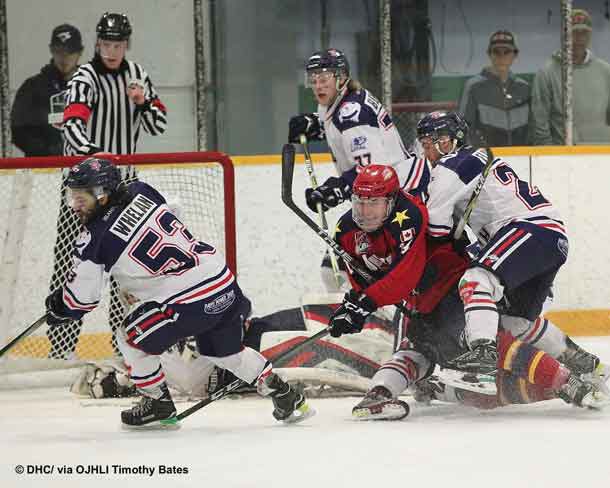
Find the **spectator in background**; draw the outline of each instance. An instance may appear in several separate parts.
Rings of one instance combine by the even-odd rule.
[[[78,67],[79,60],[83,50],[81,34],[77,28],[68,24],[63,24],[58,26],[53,30],[49,47],[53,59],[41,69],[40,73],[29,78],[18,89],[11,112],[11,120],[12,142],[27,156],[46,156],[62,154],[62,132],[50,124],[49,118],[51,98],[67,89],[67,82]]]
[[[458,110],[468,122],[471,129],[471,143],[476,146],[501,146],[528,145],[529,122],[530,86],[525,80],[514,75],[510,69],[519,52],[515,40],[514,34],[506,30],[498,30],[491,35],[487,52],[492,64],[484,68],[479,75],[472,77],[466,83],[459,104]]]
[[[609,110],[610,106],[610,64],[593,55],[589,48],[591,39],[592,27],[591,16],[584,10],[575,8],[572,12],[572,36],[573,40],[572,53],[573,70],[572,91],[573,127],[573,140],[575,144],[589,143],[606,144],[610,142]],[[532,101],[533,131],[533,143],[539,145],[564,145],[564,124],[562,98],[561,52],[558,50],[537,74],[533,84]]]

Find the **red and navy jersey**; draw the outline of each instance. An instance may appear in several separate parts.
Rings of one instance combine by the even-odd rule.
[[[362,231],[353,220],[351,210],[344,214],[338,222],[335,237],[338,243],[352,256],[365,266],[375,278],[374,284],[368,285],[356,274],[351,269],[349,275],[353,288],[363,292],[374,301],[378,307],[398,303],[411,295],[421,278],[426,264],[426,230],[428,222],[428,212],[420,200],[400,191],[390,216],[379,230],[369,233]]]

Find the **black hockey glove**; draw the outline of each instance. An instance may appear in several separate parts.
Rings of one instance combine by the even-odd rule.
[[[46,321],[49,327],[63,326],[73,321],[74,319],[66,315],[64,302],[63,301],[63,287],[53,292],[46,298],[45,303],[47,317]]]
[[[342,305],[334,312],[329,321],[329,332],[332,337],[339,337],[343,334],[359,333],[362,329],[366,319],[369,315],[378,308],[371,298],[367,297],[365,294],[359,293],[352,289],[344,297]]]
[[[331,177],[326,180],[324,184],[314,189],[308,188],[305,192],[305,197],[307,205],[312,211],[317,212],[317,204],[322,202],[322,207],[324,211],[337,206],[351,197],[351,189],[349,184],[342,177]]]
[[[304,134],[308,141],[315,140],[325,140],[324,132],[319,120],[319,117],[317,113],[312,113],[310,114],[302,114],[292,117],[289,122],[289,129],[288,142],[293,143],[300,143],[300,135]]]

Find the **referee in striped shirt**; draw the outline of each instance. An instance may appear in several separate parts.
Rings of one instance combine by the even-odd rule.
[[[166,127],[166,108],[160,100],[149,76],[141,65],[124,58],[129,45],[132,28],[126,15],[115,13],[105,13],[97,24],[97,38],[94,57],[90,62],[80,66],[69,82],[63,122],[64,155],[135,154],[141,129],[153,136],[163,134]],[[58,234],[54,251],[55,256],[54,271],[51,281],[50,292],[64,285],[72,262],[72,246],[81,228],[78,219],[64,201],[65,189],[62,184],[62,196],[57,226]],[[48,330],[48,336],[51,342],[50,357],[70,359],[78,341],[83,322],[77,322],[70,326]],[[119,298],[119,290],[115,281],[111,280],[110,326],[113,331],[121,324],[124,317],[124,308]],[[133,167],[121,167],[124,181],[130,182],[137,178]]]

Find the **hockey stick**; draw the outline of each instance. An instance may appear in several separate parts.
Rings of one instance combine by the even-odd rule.
[[[457,240],[462,236],[465,227],[468,223],[471,215],[487,177],[493,165],[495,159],[491,148],[487,147],[485,148],[487,159],[476,186],[470,198],[463,214],[458,223],[454,232],[453,238]]]
[[[290,144],[284,144],[282,151],[282,201],[302,220],[323,239],[326,244],[340,257],[345,261],[346,265],[363,278],[367,283],[371,283],[375,281],[374,277],[357,261],[346,251],[324,230],[319,226],[304,212],[294,202],[292,196],[292,186],[294,169],[295,151],[294,147]],[[396,307],[406,314],[411,314],[402,304],[395,304]]]
[[[300,143],[303,149],[306,170],[309,176],[311,187],[314,189],[318,187],[318,183],[314,171],[313,164],[309,150],[306,136],[302,133],[300,136]],[[343,284],[343,279],[341,275],[336,255],[331,251],[329,251],[329,256],[333,273],[336,283],[340,289]],[[322,229],[326,231],[328,230],[328,223],[321,202],[318,202],[317,209]]]
[[[247,384],[244,380],[237,378],[237,379],[220,389],[211,394],[210,396],[204,399],[177,415],[177,419],[180,421],[213,402],[222,398],[243,385]],[[328,329],[324,329],[288,349],[273,359],[274,362],[278,362],[287,358],[301,348],[325,336],[329,333]]]
[[[40,327],[45,323],[47,318],[47,314],[46,313],[38,319],[15,338],[0,350],[0,357],[1,357],[23,339],[28,336]]]
[[[294,170],[295,150],[291,144],[284,144],[282,151],[282,201],[302,220],[321,237],[330,248],[340,257],[344,260],[346,264],[350,267],[369,283],[374,281],[373,276],[367,271],[349,254],[323,229],[318,225],[302,210],[294,203],[292,196],[292,186]]]

